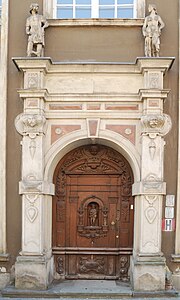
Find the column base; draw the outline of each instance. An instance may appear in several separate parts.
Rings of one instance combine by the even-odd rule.
[[[131,259],[131,281],[134,291],[161,291],[165,290],[165,258],[161,256],[137,256],[137,257]]]
[[[42,256],[18,256],[15,265],[15,287],[18,289],[31,289],[42,290],[46,290],[52,281],[53,279],[53,257],[48,258],[44,255]]]
[[[174,273],[176,274],[172,274],[172,280],[173,286],[176,290],[180,291],[180,273],[178,274]]]
[[[7,269],[6,265],[9,261],[9,254],[0,254],[0,290],[6,287],[10,282],[11,277],[10,273]]]
[[[0,290],[6,287],[10,282],[10,273],[4,272],[0,272]]]

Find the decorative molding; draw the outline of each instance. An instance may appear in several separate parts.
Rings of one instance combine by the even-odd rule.
[[[166,114],[158,115],[149,114],[147,115],[143,115],[141,118],[142,130],[142,134],[149,135],[150,138],[155,138],[157,135],[164,136],[171,130],[172,124],[170,116]]]
[[[56,269],[58,274],[62,275],[63,273],[64,275],[64,270],[65,272],[64,267],[64,261],[63,257],[59,256],[57,258],[57,268]]]
[[[129,281],[129,275],[128,273],[130,264],[129,260],[129,256],[127,254],[126,256],[124,255],[120,257],[119,261],[120,267],[119,271],[120,275],[119,274],[119,279],[124,282]]]
[[[79,260],[79,272],[82,273],[94,272],[99,274],[105,274],[105,261],[103,257],[98,257],[94,258],[93,255],[90,258],[86,257],[80,257]]]
[[[155,144],[154,140],[151,140],[149,143],[149,152],[151,160],[154,160],[155,152],[156,154],[156,142]]]
[[[25,75],[25,88],[34,89],[36,89],[40,87],[40,73],[36,72],[27,72]]]
[[[37,217],[38,215],[38,210],[35,206],[31,206],[26,209],[26,214],[30,222],[33,223]]]
[[[46,181],[37,180],[37,178],[32,174],[31,174],[28,176],[23,180],[19,182],[19,194],[29,194],[33,193],[43,194],[54,195],[54,184],[46,182]]]
[[[45,133],[44,129],[46,121],[44,115],[36,114],[27,114],[23,113],[19,115],[18,115],[15,120],[15,126],[17,131],[22,135],[29,135],[29,137],[33,139],[34,138],[38,135],[43,134]]]
[[[28,219],[31,223],[33,223],[37,217],[38,215],[38,209],[35,205],[36,202],[39,196],[38,194],[27,194],[26,193],[25,198],[28,202],[27,201],[28,208],[27,206],[25,212]]]
[[[33,159],[36,151],[36,141],[32,140],[31,140],[29,144],[29,149],[31,158]]]
[[[157,216],[157,210],[153,207],[152,206],[148,207],[145,211],[145,216],[149,223],[152,224],[155,220]]]

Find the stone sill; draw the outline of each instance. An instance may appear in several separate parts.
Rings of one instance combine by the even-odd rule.
[[[8,254],[0,254],[0,262],[8,262],[10,259],[10,255]]]
[[[128,27],[142,27],[144,22],[144,19],[142,18],[140,19],[48,19],[49,26],[54,27],[72,27],[91,26],[109,26]]]
[[[180,263],[180,255],[176,254],[172,254],[171,256],[172,258],[172,262],[179,263]]]

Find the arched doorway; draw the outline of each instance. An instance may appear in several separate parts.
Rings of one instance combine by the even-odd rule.
[[[118,152],[109,147],[101,145],[86,145],[75,149],[68,153],[64,157],[58,164],[54,172],[55,195],[53,198],[53,252],[55,259],[56,270],[62,278],[69,278],[76,279],[80,278],[97,279],[122,279],[126,280],[128,276],[129,263],[133,245],[134,203],[132,195],[133,174],[130,166],[126,159]]]

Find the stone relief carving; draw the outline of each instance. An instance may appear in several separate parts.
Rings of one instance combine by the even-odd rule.
[[[15,126],[17,131],[22,135],[29,135],[30,138],[35,138],[36,136],[44,133],[44,127],[46,120],[44,116],[43,115],[35,114],[27,114],[23,113],[19,115],[18,115],[15,120]]]
[[[90,258],[86,257],[80,257],[79,260],[79,272],[81,273],[85,273],[92,272],[92,271],[96,273],[100,273],[104,274],[105,272],[105,261],[103,257],[100,257],[94,258],[92,254]]]
[[[148,207],[145,211],[145,216],[149,223],[152,224],[155,220],[157,216],[157,210],[153,207],[149,206],[151,207]]]
[[[142,32],[143,30],[143,35],[145,38],[145,56],[148,57],[157,57],[159,56],[160,48],[160,38],[161,32],[165,25],[161,18],[157,13],[157,10],[155,5],[154,4],[150,4],[148,8],[150,14],[146,17],[144,22]]]
[[[22,181],[21,182],[21,191],[22,193],[29,192],[41,192],[42,190],[42,181],[37,179],[37,178],[34,174],[30,174]]]
[[[156,218],[158,213],[156,208],[154,207],[154,203],[155,203],[158,197],[157,195],[146,195],[145,198],[148,203],[149,207],[145,209],[145,216],[148,222],[151,224],[155,221]]]
[[[39,196],[40,195],[34,194],[26,194],[25,197],[28,201],[29,205],[26,209],[26,215],[29,221],[32,223],[34,222],[38,215],[38,209],[35,205],[35,203],[37,200]]]
[[[160,77],[159,73],[150,73],[149,76],[149,88],[155,89],[159,89],[160,87]]]
[[[144,191],[146,192],[157,191],[161,191],[163,188],[163,181],[159,178],[158,178],[156,174],[150,173],[152,174],[148,174],[143,180]]]
[[[48,27],[48,23],[45,17],[41,15],[40,16],[38,12],[39,10],[39,5],[35,3],[32,3],[30,7],[30,12],[31,16],[27,18],[26,23],[26,33],[28,36],[27,55],[28,56],[33,56],[33,55],[38,57],[43,56],[43,49],[45,45],[44,36],[44,29]]]
[[[36,141],[32,140],[30,142],[29,149],[31,158],[33,159],[36,151]]]
[[[156,152],[156,144],[152,139],[149,143],[149,152],[151,160],[153,160]]]
[[[172,124],[170,116],[166,114],[158,115],[148,114],[150,115],[143,115],[141,118],[142,130],[142,134],[150,135],[149,136],[150,138],[154,138],[158,135],[164,136],[165,135],[171,130]]]
[[[26,76],[24,77],[27,78],[27,81],[25,81],[26,85],[26,88],[35,89],[39,87],[40,85],[40,77],[39,73],[31,73],[33,72],[29,73],[28,72],[27,77]]]

